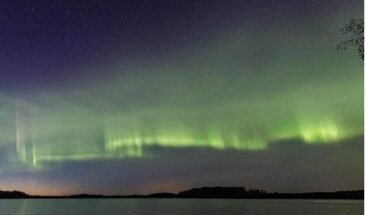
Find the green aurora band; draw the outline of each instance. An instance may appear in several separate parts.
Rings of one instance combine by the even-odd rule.
[[[350,86],[345,86],[346,92],[336,92],[329,86],[325,86],[320,92],[319,86],[316,99],[334,94],[340,95],[330,100],[323,98],[315,104],[312,97],[312,89],[308,92],[303,89],[291,104],[287,99],[290,95],[279,96],[272,99],[257,100],[245,102],[235,102],[212,106],[205,111],[200,104],[198,108],[186,107],[186,109],[153,107],[148,111],[144,110],[131,112],[125,115],[116,113],[110,116],[101,116],[97,117],[83,108],[66,103],[56,105],[61,107],[48,112],[37,107],[23,106],[16,111],[16,123],[17,151],[20,160],[34,167],[41,166],[41,162],[48,161],[79,160],[92,159],[106,159],[149,156],[145,152],[144,148],[149,146],[172,147],[194,147],[211,148],[219,150],[231,149],[236,150],[265,150],[272,141],[285,139],[298,138],[309,144],[334,143],[340,140],[362,134],[363,127],[361,118],[362,114],[361,98],[358,103],[355,98],[363,95],[357,95],[353,92],[360,92],[361,83]],[[29,110],[29,114],[23,113],[19,109]],[[355,79],[350,83],[356,83]]]
[[[2,96],[0,138],[2,144],[13,144],[20,161],[35,169],[43,167],[42,163],[72,160],[138,158],[151,155],[147,149],[152,146],[181,148],[185,147],[208,148],[219,150],[266,150],[273,142],[293,138],[300,139],[307,144],[328,144],[363,134],[363,76],[360,63],[353,54],[336,52],[333,45],[337,38],[328,41],[320,40],[309,43],[306,39],[308,35],[302,34],[292,40],[273,34],[272,41],[264,41],[262,45],[267,47],[278,46],[275,59],[267,58],[257,65],[250,62],[249,57],[257,51],[257,44],[247,45],[240,34],[229,35],[220,41],[207,41],[216,45],[212,47],[207,46],[191,55],[196,56],[180,64],[162,62],[157,66],[142,62],[135,63],[138,67],[116,65],[112,68],[104,68],[111,76],[89,81],[80,82],[76,86],[58,90],[45,90],[15,99],[9,96]],[[289,55],[285,47],[304,51]],[[251,35],[250,42],[258,35]],[[313,50],[309,56],[306,50]]]

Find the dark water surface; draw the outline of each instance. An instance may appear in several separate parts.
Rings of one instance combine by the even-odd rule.
[[[117,214],[130,215],[134,214],[139,215],[189,215],[193,214],[202,215],[218,215],[223,214],[246,215],[322,215],[358,215],[363,214],[364,201],[360,200],[264,200],[216,199],[22,199],[12,200],[8,200],[0,200],[0,214],[3,215],[112,215]]]

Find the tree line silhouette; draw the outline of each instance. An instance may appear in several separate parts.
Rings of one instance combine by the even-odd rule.
[[[234,199],[364,199],[364,190],[334,191],[336,192],[318,192],[296,193],[287,193],[269,192],[259,189],[247,189],[244,187],[223,187],[218,186],[214,187],[206,187],[194,188],[176,193],[155,193],[147,195],[99,195],[81,194],[65,196],[37,196],[29,195],[23,192],[15,191],[0,191],[0,198],[19,198],[17,199],[26,198],[211,198]]]

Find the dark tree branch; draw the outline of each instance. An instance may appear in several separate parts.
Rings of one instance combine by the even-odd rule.
[[[350,46],[355,47],[358,53],[362,60],[364,60],[364,20],[362,19],[350,19],[350,21],[340,30],[342,34],[343,35],[348,37],[348,39],[342,42],[337,45],[337,50],[342,49],[342,50],[346,49]]]

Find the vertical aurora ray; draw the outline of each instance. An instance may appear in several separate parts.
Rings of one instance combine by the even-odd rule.
[[[32,166],[36,166],[36,161],[34,156],[33,139],[31,131],[31,123],[29,120],[28,113],[27,115],[26,109],[22,108],[19,104],[16,104],[15,109],[15,123],[16,145],[16,149],[19,160]]]

